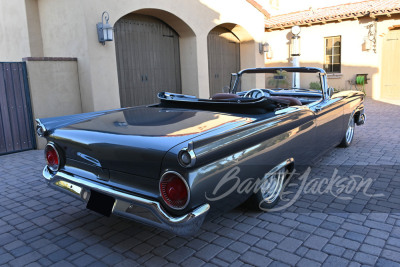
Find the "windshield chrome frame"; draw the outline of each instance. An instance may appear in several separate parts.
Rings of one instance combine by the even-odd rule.
[[[230,89],[231,93],[236,94],[237,92],[238,87],[242,74],[247,73],[274,73],[277,71],[297,72],[304,73],[318,73],[320,78],[322,93],[323,100],[328,99],[330,98],[328,92],[327,77],[326,73],[323,69],[319,68],[309,67],[288,67],[270,68],[264,67],[266,68],[251,68],[242,70],[237,73],[232,73],[231,76],[231,80],[233,80],[236,75],[233,86]]]

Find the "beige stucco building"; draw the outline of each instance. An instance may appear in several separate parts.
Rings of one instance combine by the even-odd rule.
[[[209,33],[217,26],[221,26],[230,31],[240,40],[240,68],[260,66],[264,64],[263,57],[258,51],[258,42],[263,38],[264,28],[264,14],[247,1],[243,0],[225,0],[221,1],[201,0],[173,0],[119,1],[103,0],[99,1],[57,0],[16,0],[10,1],[0,0],[0,15],[3,19],[0,28],[0,61],[19,61],[27,57],[68,57],[77,58],[77,67],[81,105],[81,110],[70,110],[70,112],[86,112],[120,107],[120,99],[115,42],[107,42],[104,46],[98,41],[96,25],[101,19],[102,11],[107,11],[110,17],[109,23],[114,26],[122,18],[130,14],[139,14],[159,19],[174,30],[179,37],[179,52],[180,74],[182,93],[194,94],[203,97],[209,97],[209,74],[207,40]],[[40,67],[46,69],[46,63]],[[53,68],[53,64],[49,64],[48,68]],[[46,87],[44,79],[42,86]],[[48,114],[34,114],[40,116]]]
[[[367,96],[376,99],[395,99],[400,100],[400,83],[399,79],[400,69],[399,61],[394,59],[400,57],[400,2],[391,0],[383,1],[378,0],[344,4],[336,6],[300,11],[270,17],[266,19],[266,39],[270,46],[271,51],[266,57],[266,66],[292,65],[292,59],[289,54],[291,37],[292,39],[291,27],[298,24],[301,29],[300,35],[301,44],[299,60],[301,66],[310,66],[324,68],[328,74],[328,82],[330,86],[338,90],[365,90]],[[366,84],[357,83],[356,74],[367,74]],[[328,44],[334,40],[336,47]]]
[[[195,95],[206,98],[229,85],[230,74],[244,68],[270,66],[285,66],[293,64],[289,53],[292,36],[291,29],[295,24],[301,27],[301,45],[300,66],[311,66],[325,68],[329,75],[329,85],[338,90],[365,90],[368,97],[381,98],[400,98],[399,75],[399,61],[392,59],[400,57],[400,29],[400,3],[395,0],[371,0],[358,3],[354,0],[338,0],[336,7],[324,7],[323,2],[314,0],[303,1],[285,0],[138,0],[134,1],[88,0],[0,0],[0,62],[25,62],[32,108],[33,118],[50,117],[102,110],[142,104],[154,103],[157,91],[169,91]],[[114,29],[114,39],[103,44],[99,42],[96,24],[106,21],[102,15],[105,10],[109,15],[108,22]],[[253,88],[265,87],[265,80],[259,77],[246,81]],[[357,74],[367,74],[367,85],[355,85]],[[260,43],[270,48],[268,52],[260,52]],[[307,5],[317,6],[309,9]]]

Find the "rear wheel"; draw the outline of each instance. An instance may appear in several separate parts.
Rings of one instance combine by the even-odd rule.
[[[277,205],[280,199],[280,195],[284,189],[284,185],[285,179],[287,175],[287,170],[286,166],[285,166],[270,175],[264,177],[261,181],[261,186],[259,190],[249,199],[249,203],[253,209],[264,210],[264,211],[272,208]]]
[[[349,147],[351,144],[353,140],[354,134],[355,125],[354,116],[352,116],[349,121],[348,126],[346,130],[345,134],[340,144],[339,143],[339,147]]]

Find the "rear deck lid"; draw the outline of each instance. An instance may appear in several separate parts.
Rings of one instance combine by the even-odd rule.
[[[197,136],[215,131],[219,132],[235,128],[255,120],[254,118],[208,111],[152,107],[136,107],[113,112],[60,128],[54,130],[48,138],[54,140],[64,148],[67,158],[82,161],[86,161],[82,155],[98,162],[103,169],[116,170],[141,176],[158,178],[161,163],[166,152],[173,147]]]

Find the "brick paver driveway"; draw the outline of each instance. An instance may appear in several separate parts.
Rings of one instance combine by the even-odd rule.
[[[241,207],[205,223],[201,231],[192,237],[178,237],[165,232],[117,217],[106,218],[85,209],[83,203],[46,187],[41,175],[44,160],[42,151],[30,151],[0,157],[0,265],[55,265],[59,266],[76,265],[112,265],[129,266],[142,265],[157,266],[178,264],[191,266],[210,265],[224,266],[229,265],[289,265],[310,266],[327,265],[344,266],[350,264],[355,266],[364,265],[396,266],[400,265],[400,106],[368,100],[366,105],[368,117],[367,125],[357,128],[353,145],[347,149],[335,149],[326,154],[312,169],[312,175],[330,174],[333,166],[346,175],[356,174],[374,179],[372,186],[368,189],[367,194],[383,194],[383,197],[369,197],[361,191],[352,195],[352,200],[337,199],[330,194],[314,194],[303,192],[295,203],[286,210],[272,213],[251,212]],[[300,182],[295,180],[293,188],[300,188]]]

